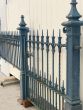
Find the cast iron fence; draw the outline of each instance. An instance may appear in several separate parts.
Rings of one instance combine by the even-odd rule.
[[[21,40],[21,36],[22,37],[19,33],[5,32],[0,32],[0,56],[4,59],[10,63],[14,66],[22,71],[22,66],[24,66],[22,63],[22,59],[24,63],[25,61],[26,68],[24,67],[27,73],[26,74],[25,78],[28,80],[26,84],[28,93],[25,93],[29,95],[27,95],[27,99],[29,100],[38,107],[42,110],[56,110],[54,109],[64,110],[64,101],[65,93],[64,80],[62,83],[61,76],[61,49],[64,47],[66,47],[66,45],[61,43],[62,36],[61,38],[60,33],[60,29],[59,32],[58,41],[56,44],[55,40],[54,31],[53,29],[53,33],[52,37],[49,37],[48,33],[48,29],[46,37],[44,35],[42,29],[42,34],[40,37],[37,30],[37,35],[34,34],[34,30],[32,36],[31,33],[25,34],[26,40]],[[26,48],[26,52],[24,49],[22,50],[25,51],[25,54],[22,51],[21,45],[22,44],[26,44],[26,46],[22,48]],[[57,56],[57,59],[55,55],[56,49],[56,47],[58,51]],[[56,60],[58,61],[58,65],[59,66],[55,67]],[[58,74],[55,70],[56,67],[58,69]],[[25,55],[26,53],[26,62],[25,59]],[[49,60],[50,58],[51,56],[51,60]],[[21,51],[22,52],[22,56],[21,53]]]
[[[16,32],[0,32],[0,56],[4,59],[10,63],[14,66],[15,66],[20,69],[20,39],[18,38],[20,38],[18,33]]]
[[[67,40],[66,44],[62,44],[61,41],[61,36],[59,31],[58,42],[56,42],[56,39],[54,35],[54,30],[52,37],[49,37],[48,32],[47,30],[47,33],[46,38],[42,30],[42,34],[40,37],[37,30],[37,34],[36,36],[33,31],[33,34],[33,35],[29,33],[29,29],[26,26],[26,24],[24,20],[24,16],[21,16],[21,20],[19,30],[19,34],[12,34],[0,32],[0,56],[15,66],[20,69],[21,73],[20,74],[20,86],[21,96],[23,103],[27,101],[26,100],[30,101],[40,109],[43,110],[82,110],[82,107],[80,99],[80,48],[80,36],[81,30],[80,28],[82,24],[83,26],[83,21],[78,20],[81,17],[77,10],[76,5],[77,4],[76,0],[71,0],[71,9],[67,17],[68,18],[68,22],[63,22],[62,25],[64,26],[63,31],[67,36]],[[64,81],[62,81],[61,75],[64,75],[64,73],[62,74],[61,68],[62,48],[66,46],[67,56],[66,54],[67,60],[65,57],[66,63],[66,96],[65,94],[65,90]],[[57,57],[55,57],[56,51],[57,53]],[[57,68],[57,72],[56,73],[55,68]],[[50,55],[51,57],[51,64],[50,61]],[[58,62],[57,66],[54,65]],[[65,103],[65,109],[64,106],[64,101]],[[59,49],[58,50],[58,51],[55,50]]]
[[[41,109],[44,110],[56,110],[54,109],[64,110],[64,98],[65,94],[64,81],[62,83],[61,77],[62,73],[61,72],[61,49],[64,47],[66,47],[66,44],[62,44],[61,41],[61,37],[60,32],[59,30],[58,43],[56,43],[54,33],[54,29],[53,31],[53,35],[49,37],[48,33],[48,29],[47,31],[47,35],[45,37],[42,29],[42,34],[40,37],[37,30],[37,34],[36,36],[33,31],[33,35],[29,34],[27,38],[28,52],[29,53],[28,57],[28,72],[27,76],[29,77],[29,96],[28,98],[36,105]],[[55,65],[57,58],[58,59],[58,66],[56,67]],[[57,49],[58,49],[57,57],[56,59],[55,54]],[[58,69],[58,73],[54,70],[57,69]],[[66,57],[64,60],[66,61]],[[51,61],[50,59],[51,57]]]

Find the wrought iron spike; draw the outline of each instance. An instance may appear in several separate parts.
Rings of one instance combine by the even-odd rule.
[[[62,39],[61,34],[61,30],[59,28],[59,32],[58,41],[58,48],[60,51],[61,47],[61,37]]]
[[[49,40],[48,31],[47,34],[46,39],[46,43],[47,53],[49,50]]]
[[[33,30],[33,36],[35,36],[35,30]]]
[[[42,31],[42,37],[43,35],[43,29]]]
[[[44,49],[44,41],[43,30],[42,31],[41,42],[41,49]]]
[[[65,81],[63,81],[61,89],[62,94],[64,94],[65,93],[64,82]]]
[[[61,29],[59,29],[59,37],[61,37]]]
[[[48,35],[48,28],[47,30],[47,37]]]
[[[49,43],[49,41],[48,30],[47,31],[46,42]]]
[[[54,30],[53,31],[52,42],[52,52],[55,52],[55,41]]]
[[[53,37],[54,35],[54,28],[53,30]]]
[[[39,50],[39,34],[37,29],[37,50]]]
[[[39,33],[37,29],[37,36],[39,36]]]

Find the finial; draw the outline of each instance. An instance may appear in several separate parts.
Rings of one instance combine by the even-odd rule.
[[[42,37],[43,35],[43,28],[42,30]]]
[[[33,28],[33,36],[35,36],[35,30]]]
[[[76,0],[71,0],[71,4],[70,2],[71,6],[71,8],[70,12],[67,17],[69,20],[78,20],[81,16],[77,10],[76,5],[77,4]]]
[[[19,25],[21,26],[19,27],[25,27],[26,25],[25,21],[24,20],[24,15],[21,15],[21,21]]]
[[[61,37],[61,30],[59,28],[59,37]]]
[[[39,33],[37,29],[37,36],[39,36]]]
[[[47,37],[48,35],[48,28],[47,30]]]
[[[53,37],[54,35],[54,28],[53,30]]]

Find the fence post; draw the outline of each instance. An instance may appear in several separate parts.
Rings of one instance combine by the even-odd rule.
[[[20,90],[21,100],[23,101],[27,100],[28,95],[29,91],[28,86],[29,88],[28,83],[29,85],[28,80],[27,73],[28,69],[27,71],[28,67],[27,62],[28,61],[27,58],[27,33],[29,32],[29,28],[26,27],[26,24],[24,20],[24,16],[22,14],[21,19],[21,21],[19,25],[21,27],[18,28],[20,36],[20,55],[21,65],[20,63],[21,68],[20,79]]]
[[[67,86],[66,89],[66,95],[67,95],[66,99],[65,110],[82,110],[82,108],[80,98],[80,37],[81,25],[83,25],[83,21],[81,21],[78,19],[82,16],[78,13],[76,6],[77,3],[76,0],[71,0],[71,8],[70,12],[67,17],[68,19],[68,21],[67,22],[63,22],[62,25],[66,27],[63,28],[63,32],[66,33],[67,37],[67,75],[65,76],[67,76],[66,80],[67,78],[66,83],[67,83],[66,86]]]

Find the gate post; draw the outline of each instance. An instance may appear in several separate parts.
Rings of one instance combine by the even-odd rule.
[[[66,83],[66,92],[67,98],[66,96],[65,110],[82,110],[82,108],[80,98],[80,37],[81,25],[83,25],[83,21],[80,21],[79,19],[81,16],[78,12],[76,8],[76,4],[77,4],[76,0],[71,0],[71,8],[70,12],[67,17],[68,21],[67,22],[63,22],[62,25],[66,27],[63,28],[63,32],[66,33],[67,37],[67,70],[66,77],[67,75],[66,81],[67,85]]]
[[[28,59],[27,61],[27,33],[29,32],[29,28],[25,26],[27,25],[26,24],[24,20],[24,16],[22,14],[21,19],[21,21],[19,25],[21,27],[18,28],[20,36],[20,62],[21,60],[20,65],[21,70],[20,77],[20,90],[21,100],[24,104],[27,99],[29,91],[28,86],[29,88],[29,85],[27,75],[28,66],[27,63]],[[25,104],[24,106],[26,106]]]

